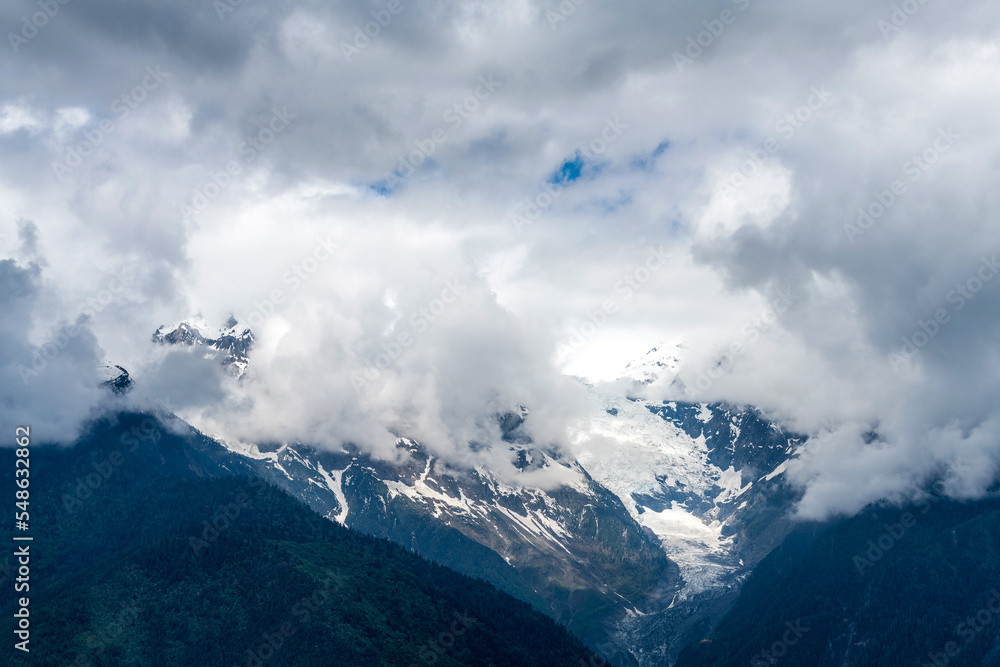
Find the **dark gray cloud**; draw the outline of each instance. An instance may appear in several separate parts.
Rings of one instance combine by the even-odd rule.
[[[46,330],[39,336],[30,335],[36,324],[35,313],[41,292],[42,268],[34,261],[23,265],[14,259],[5,259],[0,262],[0,307],[5,315],[0,325],[0,376],[4,389],[0,402],[0,418],[7,425],[30,427],[35,438],[43,442],[67,442],[73,439],[102,397],[99,388],[98,368],[102,352],[84,317],[71,323],[65,322],[61,326]],[[22,247],[25,254],[32,254],[33,229],[24,224],[22,238],[26,243]]]

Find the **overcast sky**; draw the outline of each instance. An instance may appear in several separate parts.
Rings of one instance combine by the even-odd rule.
[[[464,460],[467,441],[495,438],[491,413],[529,405],[535,438],[559,444],[580,404],[580,389],[566,374],[606,381],[660,340],[685,343],[681,380],[654,397],[745,402],[816,438],[814,447],[790,473],[806,489],[803,516],[853,511],[877,498],[906,498],[933,476],[944,477],[955,495],[980,496],[996,477],[1000,455],[998,323],[1000,228],[1000,9],[986,0],[810,3],[782,0],[691,1],[521,0],[431,2],[79,1],[16,2],[0,7],[0,155],[0,298],[5,306],[0,338],[3,422],[32,423],[48,438],[68,440],[104,394],[93,388],[104,360],[128,367],[149,397],[164,400],[204,428],[232,438],[351,442],[388,454],[395,433],[424,439],[436,451]],[[196,356],[166,353],[149,342],[153,330],[196,314],[217,328],[233,313],[257,335],[250,381],[238,386]]]

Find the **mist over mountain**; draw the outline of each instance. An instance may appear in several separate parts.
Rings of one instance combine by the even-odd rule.
[[[680,376],[689,393],[661,396],[751,404],[826,443],[792,469],[805,494],[803,516],[849,513],[878,498],[909,499],[925,481],[943,478],[956,497],[982,495],[997,472],[995,393],[996,328],[995,125],[995,23],[989,5],[970,1],[953,10],[926,4],[912,14],[856,1],[820,11],[793,3],[722,2],[548,7],[523,2],[406,8],[384,26],[370,24],[380,8],[332,8],[309,2],[227,10],[145,2],[124,13],[94,4],[61,13],[29,39],[19,33],[3,70],[8,92],[0,104],[0,143],[19,158],[3,163],[4,256],[13,257],[7,279],[33,285],[9,326],[3,366],[16,374],[60,327],[81,323],[95,338],[77,337],[16,400],[46,397],[45,382],[73,388],[52,434],[71,439],[73,422],[98,400],[79,355],[112,359],[165,394],[192,394],[207,423],[275,437],[282,433],[335,446],[348,440],[389,455],[394,433],[405,430],[458,457],[465,441],[496,441],[488,415],[523,403],[535,411],[534,436],[561,444],[581,400],[562,374],[605,379],[664,337],[690,345]],[[144,333],[197,314],[219,327],[232,315],[254,332],[257,381],[234,388],[182,353],[151,349]],[[32,229],[30,250],[17,250],[15,225]],[[17,3],[2,11],[7,25],[22,25]],[[168,378],[162,356],[186,371]]]
[[[545,0],[196,2],[14,0],[0,8],[5,43],[0,72],[0,421],[54,447],[79,447],[98,424],[142,414],[222,460],[276,486],[324,518],[494,585],[558,622],[616,666],[649,667],[678,660],[736,660],[732,647],[782,626],[754,587],[795,580],[781,563],[809,578],[809,560],[831,534],[855,541],[867,517],[939,498],[954,508],[938,529],[991,531],[1000,469],[1000,87],[1000,10],[986,0],[811,3],[782,0],[591,1]],[[844,580],[825,615],[826,663],[885,659],[879,642],[904,625],[871,623],[852,641],[869,598],[882,611],[888,590]],[[913,574],[968,561],[938,558],[942,537],[930,529],[900,566]],[[826,574],[800,595],[839,587]],[[932,591],[900,603],[900,620]],[[946,600],[959,606],[980,598],[967,591]]]

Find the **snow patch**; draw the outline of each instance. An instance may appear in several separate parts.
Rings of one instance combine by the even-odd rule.
[[[781,474],[785,472],[790,462],[790,459],[785,461],[775,468],[772,472],[765,476],[760,479],[769,481]]]
[[[679,565],[685,585],[681,593],[681,598],[724,585],[729,574],[737,568],[727,561],[731,552],[733,537],[722,537],[722,523],[715,521],[707,524],[676,503],[672,503],[672,507],[658,512],[647,509],[640,515],[640,523],[651,530],[660,540],[669,558]]]
[[[334,471],[332,474],[325,470],[322,464],[318,464],[318,471],[323,477],[328,487],[334,494],[340,508],[340,513],[331,519],[342,525],[346,525],[346,520],[349,510],[347,500],[342,487],[343,475],[351,466],[349,465],[343,470]]]
[[[699,406],[699,411],[696,417],[700,422],[704,423],[708,423],[713,418],[713,414],[706,403],[700,403]]]
[[[752,481],[742,486],[742,473],[736,470],[731,466],[723,473],[716,484],[723,489],[715,499],[715,503],[723,503],[728,502],[737,498],[752,487]]]

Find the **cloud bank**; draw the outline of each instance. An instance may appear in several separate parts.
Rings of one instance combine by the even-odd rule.
[[[340,8],[317,2],[206,3],[141,1],[64,4],[51,16],[25,0],[0,9],[8,34],[0,100],[0,246],[9,312],[2,343],[5,417],[53,424],[49,438],[65,438],[99,401],[87,370],[106,358],[130,368],[149,398],[172,397],[199,424],[237,438],[307,439],[334,447],[351,440],[382,454],[403,431],[461,463],[469,442],[497,442],[494,413],[528,405],[535,438],[558,445],[581,402],[564,372],[605,379],[664,337],[688,342],[678,398],[748,402],[817,438],[789,475],[807,491],[799,512],[806,518],[853,512],[871,500],[907,498],[931,479],[943,478],[956,496],[978,496],[988,490],[997,471],[998,212],[998,9],[984,2],[806,5],[789,0],[681,3],[505,0],[444,3],[368,2]],[[168,354],[149,343],[151,331],[195,313],[220,326],[232,314],[255,330],[254,381],[236,385],[192,355]],[[82,332],[24,392],[16,370],[61,327],[79,323]],[[19,219],[32,219],[38,230],[16,235]]]

